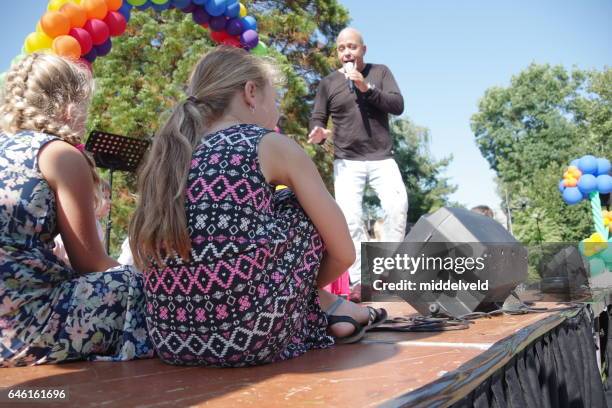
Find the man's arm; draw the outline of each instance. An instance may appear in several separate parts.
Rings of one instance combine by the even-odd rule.
[[[315,97],[313,110],[311,114],[311,118],[309,124],[309,130],[312,131],[316,127],[326,128],[329,116],[328,101],[328,93],[327,88],[323,80],[319,84]]]
[[[398,86],[390,70],[385,66],[383,66],[382,81],[382,85],[381,89],[375,88],[370,88],[364,95],[367,102],[384,112],[395,115],[401,115],[404,110],[404,101]]]

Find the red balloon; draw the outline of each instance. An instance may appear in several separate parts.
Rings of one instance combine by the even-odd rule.
[[[224,31],[212,31],[210,34],[211,39],[215,42],[218,43],[220,43],[229,38],[229,35]]]
[[[93,46],[93,41],[91,36],[88,31],[82,28],[72,28],[69,33],[69,35],[76,39],[79,43],[81,47],[81,55],[84,55],[90,52]]]
[[[97,19],[90,19],[85,23],[84,29],[90,34],[92,39],[93,45],[100,45],[104,43],[108,39],[110,35],[110,31],[108,25],[104,21]]]
[[[120,13],[115,11],[109,11],[104,20],[108,27],[110,31],[110,35],[114,37],[122,35],[125,32],[127,23],[124,16]]]
[[[239,39],[233,36],[228,36],[228,38],[227,38],[222,41],[221,40],[221,44],[225,45],[239,48],[242,47],[241,43]]]

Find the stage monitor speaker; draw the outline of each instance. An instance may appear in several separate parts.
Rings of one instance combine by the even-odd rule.
[[[473,269],[459,276],[443,271],[433,278],[444,279],[462,279],[473,282],[480,281],[488,281],[487,291],[466,289],[462,290],[429,291],[421,292],[406,299],[421,314],[426,315],[437,312],[453,316],[460,316],[476,311],[489,311],[499,308],[515,287],[526,280],[528,268],[527,249],[516,240],[502,225],[492,218],[465,209],[444,207],[431,214],[422,216],[406,236],[404,242],[417,253],[412,256],[428,256],[439,255],[441,246],[455,257],[485,257],[484,268],[480,270]],[[421,274],[417,271],[410,279],[432,280],[431,270]]]

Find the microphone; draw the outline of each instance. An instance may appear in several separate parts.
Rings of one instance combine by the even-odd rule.
[[[355,65],[354,62],[350,61],[344,64],[344,68],[347,73],[352,71],[355,69]],[[349,80],[348,83],[349,89],[351,93],[354,93],[355,91],[355,85],[353,80]]]

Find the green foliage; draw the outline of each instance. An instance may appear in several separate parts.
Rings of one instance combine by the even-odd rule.
[[[110,54],[97,60],[94,64],[97,90],[91,107],[88,128],[141,138],[151,138],[173,105],[183,98],[188,76],[192,68],[200,57],[214,46],[206,29],[195,24],[190,15],[174,10],[158,13],[148,10],[133,13],[127,31],[123,36],[113,39],[113,48]],[[297,1],[246,1],[245,5],[257,19],[262,40],[270,46],[270,56],[275,59],[287,77],[287,88],[281,107],[283,114],[280,125],[284,132],[291,135],[302,145],[306,145],[307,131],[310,109],[318,81],[334,69],[335,59],[332,50],[335,37],[348,23],[348,12],[336,1],[301,0]],[[125,235],[135,201],[131,193],[135,191],[134,176],[114,175],[113,226],[110,253],[116,255],[121,241]],[[330,186],[332,158],[321,149],[309,145],[305,147],[319,167],[320,171]]]
[[[497,175],[500,191],[509,193],[515,233],[519,239],[528,242],[578,241],[588,236],[591,228],[589,203],[571,207],[564,204],[557,188],[564,169],[572,159],[588,154],[611,158],[612,108],[611,100],[612,88],[612,71],[606,68],[603,72],[574,70],[570,72],[560,66],[533,64],[512,78],[508,88],[496,87],[488,89],[479,103],[479,111],[472,116],[472,129],[481,152]]]
[[[110,54],[97,60],[94,65],[97,88],[90,112],[89,128],[129,136],[148,139],[152,137],[174,104],[185,97],[186,83],[191,70],[199,58],[214,46],[207,30],[194,23],[190,15],[174,10],[157,13],[149,10],[133,12],[127,31],[123,36],[113,39],[113,48]],[[287,85],[281,105],[282,116],[279,124],[282,131],[300,143],[312,158],[331,191],[333,156],[321,148],[307,143],[308,122],[317,85],[321,78],[338,67],[334,46],[335,37],[349,22],[348,11],[335,0],[264,0],[250,1],[243,1],[250,13],[257,18],[260,37],[269,47],[269,55],[276,60],[287,78]],[[452,190],[443,179],[439,181],[438,176],[450,159],[435,162],[422,150],[428,139],[427,129],[418,128],[406,121],[397,121],[393,127],[399,164],[410,194],[410,220],[415,220],[421,215],[444,204],[446,197]],[[116,173],[114,177],[111,246],[111,255],[117,255],[120,243],[127,234],[127,228],[135,203],[135,175]]]

